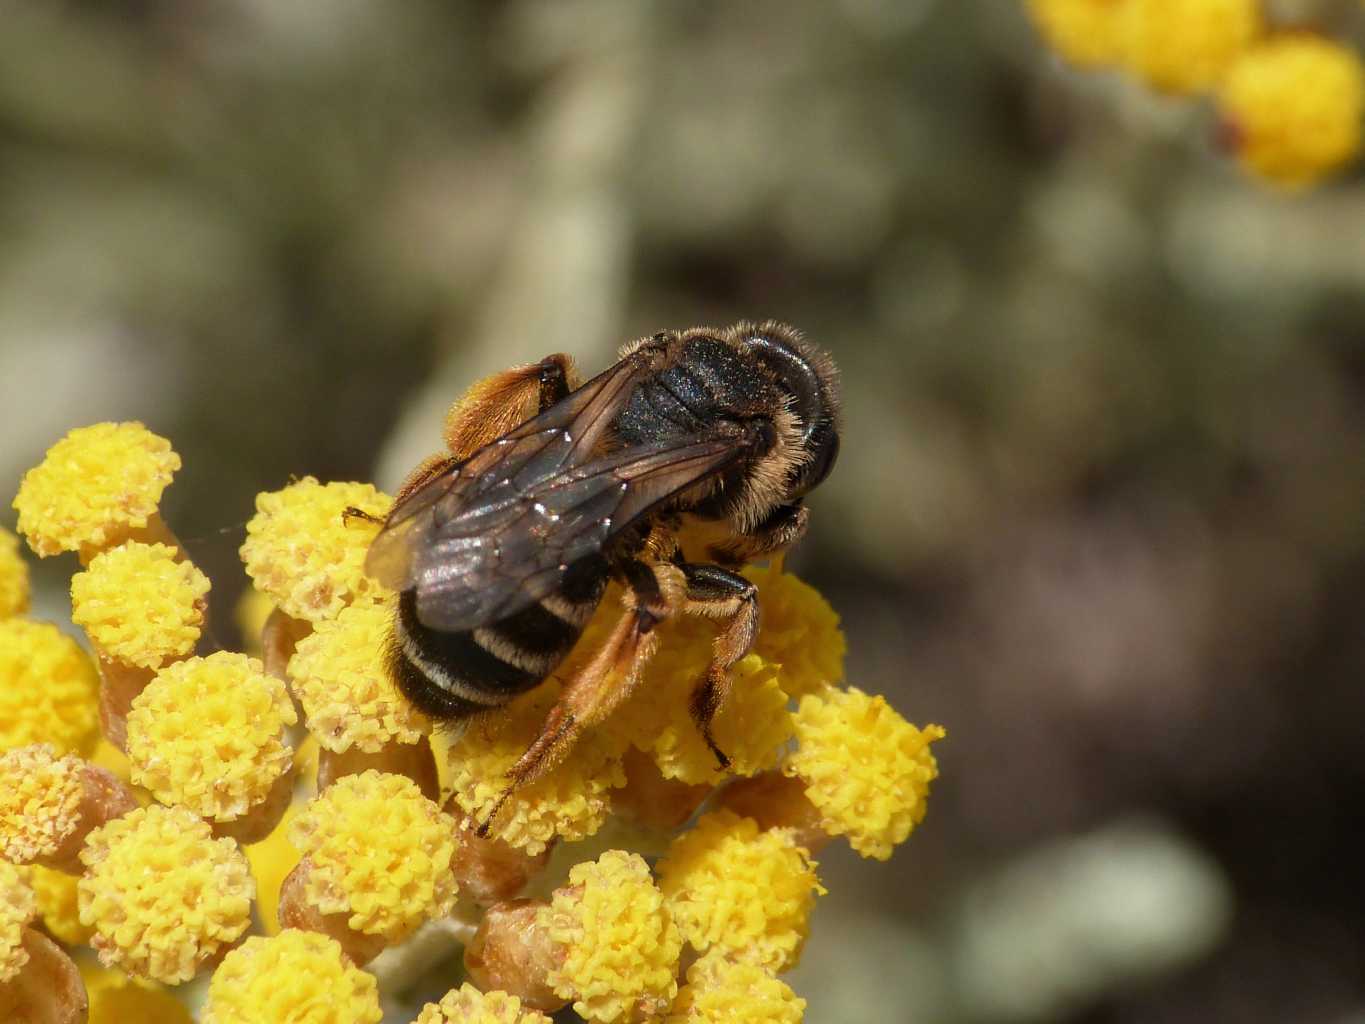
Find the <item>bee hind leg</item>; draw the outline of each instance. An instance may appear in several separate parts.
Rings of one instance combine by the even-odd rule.
[[[450,408],[445,419],[444,438],[448,450],[455,459],[466,458],[479,448],[496,440],[517,426],[561,400],[580,384],[580,377],[570,356],[556,352],[535,363],[520,365],[476,381]]]
[[[681,567],[687,584],[684,612],[722,621],[722,626],[713,643],[713,657],[704,675],[692,693],[689,703],[691,716],[722,769],[729,768],[730,760],[717,744],[712,733],[713,718],[727,697],[731,683],[729,669],[749,652],[758,631],[760,616],[756,587],[748,580],[734,572],[716,565],[685,562]]]

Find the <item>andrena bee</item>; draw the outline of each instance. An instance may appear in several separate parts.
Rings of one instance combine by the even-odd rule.
[[[728,669],[749,651],[760,621],[755,586],[733,570],[746,562],[784,550],[804,533],[809,515],[802,500],[831,471],[840,445],[837,375],[830,359],[787,325],[741,322],[723,330],[704,328],[664,332],[625,345],[618,363],[580,387],[572,360],[561,354],[487,378],[452,408],[444,431],[449,454],[428,459],[405,482],[368,553],[367,572],[400,594],[390,650],[391,672],[406,698],[438,719],[464,719],[500,706],[544,681],[573,647],[613,578],[625,586],[628,606],[605,644],[575,677],[567,680],[539,735],[509,773],[507,794],[558,764],[583,730],[603,720],[626,697],[657,642],[652,627],[675,613],[702,615],[720,623],[712,661],[690,697],[690,713],[723,768],[729,763],[712,738],[711,721],[729,689]],[[680,538],[689,529],[704,537],[703,560],[687,560]]]

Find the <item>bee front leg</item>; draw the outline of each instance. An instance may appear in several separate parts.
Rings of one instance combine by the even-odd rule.
[[[749,652],[757,635],[760,619],[757,590],[753,583],[734,572],[716,565],[686,563],[681,566],[687,585],[684,612],[720,620],[723,626],[714,640],[712,659],[702,679],[691,695],[689,709],[695,723],[722,768],[728,768],[730,760],[715,742],[711,727],[715,714],[723,704],[730,688],[730,668]]]

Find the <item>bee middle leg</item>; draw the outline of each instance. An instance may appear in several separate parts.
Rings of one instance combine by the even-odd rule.
[[[729,669],[749,652],[757,635],[760,619],[757,590],[753,583],[736,573],[720,566],[702,563],[683,563],[681,567],[686,583],[686,602],[682,610],[686,613],[721,620],[722,626],[714,641],[712,659],[701,680],[693,691],[689,703],[691,716],[722,769],[729,767],[730,759],[718,746],[712,734],[712,721],[728,695],[731,682]]]

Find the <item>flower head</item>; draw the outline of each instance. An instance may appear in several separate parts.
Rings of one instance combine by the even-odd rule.
[[[789,986],[765,969],[752,963],[730,959],[721,949],[714,949],[688,968],[687,980],[664,1024],[801,1024],[806,1001],[797,997]]]
[[[1362,113],[1365,109],[1365,68],[1354,49],[1307,33],[1274,36],[1245,53],[1231,68],[1218,90],[1216,102],[1239,162],[1253,174],[1278,184],[1291,187],[1307,185],[1348,163],[1360,151]]]
[[[803,698],[796,715],[797,749],[786,759],[785,770],[806,782],[806,795],[821,813],[823,826],[830,835],[847,834],[851,846],[864,856],[884,860],[924,817],[929,785],[939,772],[929,745],[947,734],[941,726],[931,725],[920,730],[903,719],[884,699],[852,688]]]
[[[79,810],[83,794],[83,762],[75,756],[58,757],[50,745],[36,745],[12,749],[0,756],[0,855],[15,863],[26,864],[40,858],[53,856],[69,841],[80,824]]]
[[[210,981],[202,1024],[257,1024],[261,1022],[288,1021],[294,1024],[378,1024],[381,1017],[376,979],[348,962],[336,940],[313,932],[286,929],[271,938],[252,937],[226,956]]]
[[[596,833],[610,813],[610,790],[625,784],[618,744],[600,731],[584,735],[561,763],[541,778],[513,791],[493,822],[492,834],[533,856],[543,851],[556,837],[571,842]],[[505,792],[507,772],[535,738],[558,692],[553,684],[545,684],[511,704],[505,712],[483,721],[473,722],[447,752],[454,801],[472,818],[479,821],[493,810]]]
[[[698,952],[718,948],[771,969],[782,971],[796,964],[808,932],[808,918],[817,893],[824,892],[815,873],[815,863],[784,829],[761,831],[755,822],[723,809],[703,816],[693,828],[676,837],[658,868],[661,889],[684,937]]]
[[[523,1009],[519,998],[497,991],[484,993],[465,982],[459,989],[450,991],[437,1003],[426,1004],[414,1024],[550,1024],[550,1019],[537,1010]]]
[[[682,940],[643,859],[638,855],[612,849],[595,861],[580,863],[570,870],[568,885],[555,892],[550,905],[540,910],[537,922],[564,951],[563,964],[546,979],[560,997],[574,1000],[574,1010],[589,1021],[625,1022],[653,1019],[669,1007],[677,990],[676,978]]]
[[[299,642],[288,667],[295,694],[305,709],[309,730],[324,748],[340,753],[353,747],[374,754],[391,742],[416,743],[431,731],[431,720],[399,693],[386,666],[386,649],[393,611],[388,602],[362,601],[342,609],[335,618],[318,623],[313,633]]]
[[[149,431],[140,422],[98,424],[73,430],[48,451],[42,463],[26,473],[12,506],[19,512],[18,529],[40,557],[66,551],[94,552],[146,526],[157,511],[161,495],[182,463],[167,441]]]
[[[1166,92],[1184,94],[1199,92],[1212,87],[1240,54],[1255,41],[1262,28],[1259,0],[1129,0],[1124,53],[1125,64],[1155,87]]]
[[[98,676],[91,660],[75,641],[52,625],[19,617],[0,620],[0,750],[48,742],[62,752],[87,753],[94,745],[98,720]]]
[[[0,983],[15,977],[28,961],[29,955],[23,944],[23,929],[34,917],[37,911],[36,900],[32,889],[22,870],[5,860],[0,860]]]
[[[310,861],[306,896],[323,913],[347,913],[349,928],[398,942],[429,918],[450,913],[458,887],[450,868],[457,840],[456,823],[423,795],[413,781],[403,776],[370,770],[358,775],[343,777],[312,801],[291,825],[290,839]]]
[[[29,569],[19,550],[18,536],[0,526],[0,619],[25,613],[29,609],[30,593]]]
[[[104,654],[127,664],[156,669],[170,659],[190,654],[199,638],[205,611],[204,598],[210,587],[209,580],[191,562],[179,560],[177,548],[164,544],[131,541],[98,554],[71,581],[72,617]]]
[[[127,721],[127,742],[133,782],[150,790],[163,803],[182,805],[202,817],[222,822],[238,819],[266,798],[275,782],[290,768],[292,755],[284,737],[284,728],[295,723],[296,713],[283,682],[264,673],[261,663],[244,655],[221,651],[205,657],[176,662],[161,671],[134,700]]]
[[[336,616],[344,606],[360,596],[378,592],[378,586],[363,573],[366,550],[375,533],[371,525],[344,520],[343,511],[352,506],[374,515],[384,515],[392,500],[369,484],[334,482],[321,485],[315,478],[305,477],[280,491],[260,493],[256,501],[257,514],[247,524],[247,538],[240,551],[248,574],[259,589],[270,595],[287,615],[314,622]]]
[[[778,682],[785,693],[797,698],[843,682],[846,643],[838,615],[819,592],[796,576],[775,566],[746,568],[744,575],[757,586],[761,616],[760,629],[753,648],[756,653],[779,666]]]
[[[238,939],[249,926],[254,886],[244,855],[232,839],[214,839],[207,824],[186,810],[152,805],[112,821],[91,833],[80,856],[88,871],[78,882],[81,922],[95,929],[92,943],[106,965],[117,966],[132,975],[174,984],[189,980],[205,962]]]
[[[1053,49],[1068,62],[1079,67],[1099,67],[1116,63],[1123,50],[1125,17],[1128,0],[1028,0],[1029,11],[1039,30]]]

